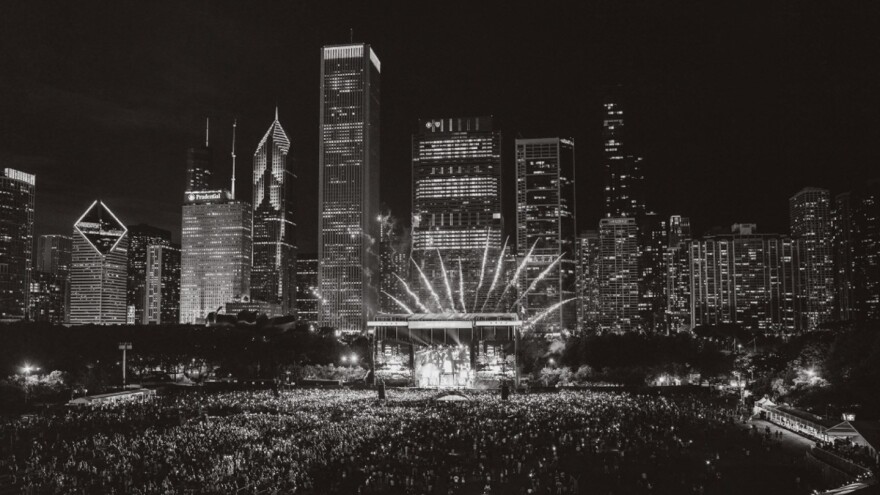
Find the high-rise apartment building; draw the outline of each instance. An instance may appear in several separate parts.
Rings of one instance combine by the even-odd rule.
[[[35,193],[35,176],[6,167],[0,177],[0,295],[0,321],[14,321],[26,319],[29,306],[30,283],[33,263],[33,236]]]
[[[412,229],[412,253],[414,260],[438,289],[444,284],[442,258],[448,275],[452,277],[451,286],[458,287],[458,267],[460,262],[463,276],[465,310],[470,312],[493,311],[502,290],[490,295],[489,269],[494,269],[501,247],[502,217],[501,187],[502,159],[501,150],[502,136],[491,117],[445,118],[419,120],[419,132],[412,137],[413,214]],[[422,298],[431,302],[429,309],[433,311],[450,310],[453,303],[445,296],[439,305],[429,298]],[[482,261],[487,243],[489,248],[487,273],[483,273]],[[461,311],[462,298],[453,296],[457,310]],[[424,285],[419,274],[419,286]]]
[[[182,212],[180,299],[180,322],[194,324],[206,323],[209,314],[218,312],[236,297],[249,296],[252,258],[252,210],[248,203],[231,199],[230,192],[223,190],[187,192]]]
[[[800,330],[796,303],[798,270],[800,258],[800,241],[775,234],[757,234],[754,224],[734,224],[730,234],[708,235],[690,242],[689,267],[691,328],[697,325],[737,324],[747,329],[790,333]]]
[[[293,221],[293,184],[294,176],[288,156],[291,142],[279,122],[277,108],[275,119],[259,143],[254,155],[253,190],[253,264],[250,289],[252,299],[279,305],[283,314],[292,313],[295,309],[295,270],[296,266],[295,225]]]
[[[321,63],[319,170],[319,284],[322,301],[319,317],[320,325],[350,333],[363,331],[370,316],[376,311],[378,302],[377,280],[378,260],[372,247],[378,236],[378,226],[374,219],[379,212],[380,60],[368,44],[358,43],[322,47]]]
[[[831,202],[829,190],[808,187],[803,189],[789,199],[790,228],[792,237],[801,241],[803,247],[798,285],[800,293],[798,297],[799,313],[803,320],[803,329],[808,330],[815,329],[822,323],[832,318],[834,299],[834,277],[832,249]]]
[[[578,331],[594,333],[599,327],[599,318],[601,310],[600,303],[599,264],[600,255],[598,231],[590,230],[581,233],[577,241],[577,271],[576,278]]]
[[[880,181],[873,180],[850,192],[840,194],[836,196],[833,214],[833,234],[832,243],[835,273],[836,306],[838,318],[842,320],[871,321],[880,319]]]
[[[180,322],[180,288],[181,254],[179,246],[158,243],[147,245],[146,250],[145,273],[145,284],[142,320],[142,324],[166,324]]]
[[[605,173],[605,212],[607,217],[626,217],[637,218],[646,213],[645,188],[645,179],[642,170],[642,158],[635,154],[629,141],[622,100],[616,97],[607,99],[604,104],[603,131],[603,158]]]
[[[666,220],[655,213],[647,213],[639,218],[639,311],[640,319],[645,328],[665,333],[666,320],[665,315],[667,303],[666,282],[666,248],[669,235]]]
[[[691,236],[690,222],[688,217],[674,215],[670,217],[667,244],[664,254],[664,262],[666,274],[665,280],[666,284],[666,306],[665,325],[667,333],[691,330],[690,309],[690,263],[689,259]]]
[[[166,230],[146,224],[139,224],[127,226],[129,243],[128,252],[127,301],[128,324],[140,324],[146,322],[145,313],[146,290],[147,264],[147,247],[153,245],[171,245],[171,233]]]
[[[541,313],[551,306],[575,297],[576,286],[575,209],[574,177],[575,173],[575,153],[573,140],[558,138],[516,139],[515,146],[517,197],[517,249],[520,256],[526,256],[531,249],[532,255],[522,273],[521,287],[535,286],[521,301],[523,317],[530,318]],[[562,306],[552,314],[543,318],[535,327],[538,331],[555,332],[575,330],[577,319],[577,304],[571,303]],[[555,266],[546,271],[555,262]]]
[[[640,328],[639,313],[639,289],[638,285],[639,263],[638,226],[634,218],[606,218],[600,220],[599,231],[600,326],[604,329],[619,332]]]
[[[68,320],[69,324],[125,324],[127,320],[126,299],[128,257],[127,253],[129,242],[126,227],[103,202],[95,200],[75,223],[72,235],[72,258],[70,270],[70,289]]]
[[[317,255],[313,254],[305,255],[301,254],[297,256],[296,265],[297,274],[296,281],[296,307],[298,320],[302,321],[313,327],[317,328],[318,324],[319,300],[320,296],[318,292],[318,260]]]

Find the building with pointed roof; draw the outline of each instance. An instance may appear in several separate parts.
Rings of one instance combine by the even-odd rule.
[[[67,321],[71,324],[126,324],[127,253],[129,244],[127,228],[103,202],[96,199],[74,224],[70,273],[70,303]]]
[[[283,315],[295,311],[295,262],[296,258],[295,227],[293,220],[293,184],[294,176],[288,156],[291,142],[278,119],[278,110],[276,106],[275,119],[259,143],[254,154],[253,193],[253,265],[251,275],[251,299],[279,305]]]

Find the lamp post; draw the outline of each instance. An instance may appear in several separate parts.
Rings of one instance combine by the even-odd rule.
[[[38,367],[36,367],[26,364],[21,368],[25,376],[24,384],[25,400],[25,405],[29,404],[28,403],[29,398],[30,376],[31,371],[38,371],[41,369]]]
[[[123,389],[125,389],[127,385],[126,378],[126,354],[127,350],[131,350],[133,345],[129,342],[120,342],[118,348],[120,351],[121,349],[123,354],[122,361],[122,375]]]

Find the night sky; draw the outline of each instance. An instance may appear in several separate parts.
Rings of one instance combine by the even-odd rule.
[[[279,105],[280,120],[291,139],[297,185],[296,212],[301,253],[316,251],[320,46],[353,40],[370,43],[382,61],[382,198],[396,216],[407,218],[410,205],[410,142],[418,117],[495,115],[504,131],[506,231],[514,233],[514,138],[570,136],[576,140],[578,229],[594,228],[601,213],[601,98],[608,87],[623,84],[632,96],[627,123],[638,135],[630,141],[644,155],[651,210],[690,216],[697,232],[735,222],[756,222],[762,232],[787,231],[787,198],[803,186],[827,187],[837,194],[877,175],[880,155],[880,3],[864,2],[843,11],[835,1],[813,7],[798,1],[768,2],[759,8],[729,1],[723,9],[711,2],[530,2],[532,9],[518,8],[511,2],[208,2],[5,2],[0,13],[0,165],[37,174],[36,234],[65,233],[94,198],[101,198],[128,224],[144,222],[172,230],[179,240],[186,148],[204,141],[204,117],[210,117],[217,186],[229,187],[231,119],[238,117],[238,197],[249,200],[252,153]]]

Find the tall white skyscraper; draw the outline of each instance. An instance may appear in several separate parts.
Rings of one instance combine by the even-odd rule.
[[[379,159],[380,61],[368,44],[358,43],[323,47],[321,61],[319,180],[319,289],[322,300],[318,324],[349,333],[365,330],[367,318],[377,310],[378,258],[376,251],[379,233],[375,219],[379,212]]]
[[[295,224],[293,220],[293,175],[288,157],[291,142],[279,121],[276,107],[275,119],[259,143],[254,154],[253,187],[253,265],[251,277],[251,297],[256,300],[280,305],[283,314],[294,312],[295,290]]]
[[[103,202],[96,200],[74,224],[70,273],[70,301],[68,319],[69,324],[125,324],[127,313],[126,308],[127,266],[128,258],[127,253],[129,242],[126,227]]]

